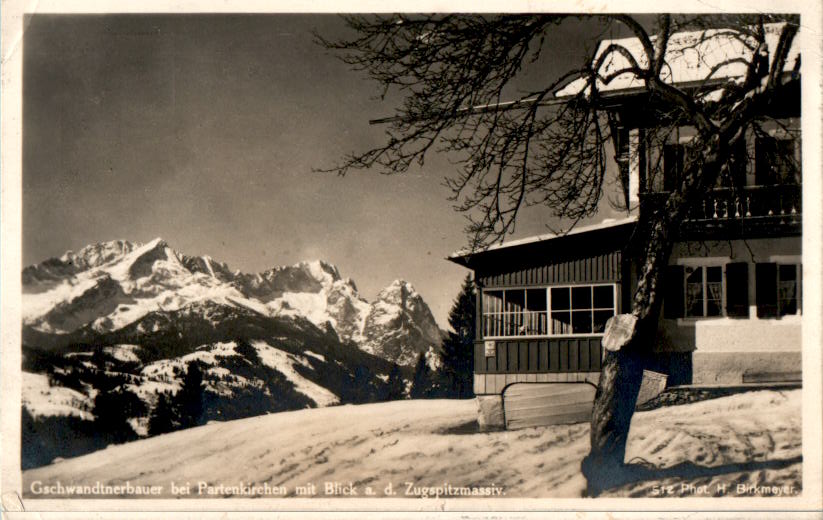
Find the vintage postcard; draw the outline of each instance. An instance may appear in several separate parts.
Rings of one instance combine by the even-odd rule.
[[[821,513],[821,7],[796,1],[726,7],[623,4],[489,4],[305,5],[46,2],[2,5],[2,509],[11,518],[99,515],[210,514],[494,518],[624,514],[818,517]]]

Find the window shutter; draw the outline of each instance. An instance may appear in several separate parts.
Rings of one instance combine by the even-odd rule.
[[[769,318],[777,316],[777,265],[774,263],[758,263],[756,266],[756,292],[757,314],[758,318]]]
[[[730,317],[740,317],[745,318],[749,317],[748,294],[748,265],[745,261],[738,263],[731,263],[726,265],[726,314]]]
[[[684,266],[674,265],[667,266],[664,281],[664,318],[674,319],[684,316],[684,294],[683,290],[684,280]]]

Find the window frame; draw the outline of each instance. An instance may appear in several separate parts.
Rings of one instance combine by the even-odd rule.
[[[781,319],[802,316],[803,300],[803,267],[802,256],[790,255],[772,255],[767,259],[767,263],[772,263],[776,265],[776,277],[775,282],[777,290],[777,300],[778,312],[777,316],[762,319]],[[796,299],[796,312],[793,314],[780,314],[780,295],[779,291],[780,277],[780,266],[795,266]]]
[[[698,315],[692,315],[688,314],[690,309],[688,299],[688,274],[684,269],[683,284],[683,308],[684,314],[683,319],[690,320],[715,319],[728,317],[726,311],[726,300],[727,284],[725,263],[719,265],[712,263],[707,264],[693,265],[683,265],[687,269],[702,270],[701,278],[702,290],[701,294],[702,306],[702,314]],[[710,298],[708,298],[708,287],[709,283],[718,283],[708,281],[708,268],[716,268],[720,269],[720,282],[721,290],[720,299],[718,302],[720,314],[711,315],[707,315]]]
[[[786,263],[776,262],[777,288],[777,319],[792,316],[802,316],[802,265],[795,263]],[[792,267],[794,270],[794,276],[795,292],[794,301],[795,313],[782,313],[782,302],[784,301],[781,297],[781,267]]]
[[[608,286],[612,288],[612,306],[613,316],[619,313],[618,282],[599,282],[597,283],[579,283],[548,285],[524,285],[483,288],[482,293],[483,303],[480,310],[480,329],[483,339],[498,340],[539,339],[577,337],[602,337],[604,332],[569,333],[555,334],[553,330],[551,314],[555,311],[552,310],[551,289],[559,289],[568,288],[570,297],[569,309],[559,310],[555,312],[562,312],[566,311],[570,313],[574,311],[571,300],[571,289],[577,287],[588,287],[592,292],[591,307],[579,310],[586,310],[592,313],[592,330],[594,326],[594,312],[601,310],[610,310],[605,308],[594,307],[593,291],[594,287]],[[522,291],[535,290],[545,290],[546,298],[546,305],[545,314],[547,321],[548,334],[498,335],[486,335],[486,316],[512,315],[517,313],[504,311],[496,312],[485,312],[487,294],[491,292],[503,292],[502,308],[505,308],[505,292],[518,290]]]
[[[682,314],[675,319],[680,324],[692,323],[696,321],[709,320],[715,320],[725,318],[729,318],[726,307],[727,301],[727,283],[726,269],[727,265],[735,261],[728,257],[718,256],[712,257],[689,257],[677,258],[675,265],[682,266],[684,269],[681,281],[681,296]],[[687,277],[685,268],[703,268],[703,315],[687,315],[688,310],[687,305]],[[720,315],[705,316],[707,306],[706,297],[707,279],[705,269],[708,267],[719,267],[721,270],[721,290],[720,311]]]
[[[727,266],[736,262],[729,258],[717,257],[695,258],[678,258],[676,265],[684,267],[681,283],[682,298],[681,302],[682,306],[681,315],[676,318],[679,325],[703,320],[737,318],[737,316],[729,315],[727,306],[728,294],[728,287]],[[767,317],[759,316],[757,290],[760,280],[757,275],[757,265],[762,262],[748,262],[749,282],[749,304],[750,311],[747,319],[764,320],[776,320],[802,316],[803,300],[803,266],[802,257],[791,255],[773,255],[766,258],[764,264],[775,264],[775,277],[772,282],[776,291],[776,315]],[[794,266],[795,272],[796,294],[795,298],[796,312],[792,314],[781,314],[780,283],[780,266]],[[703,269],[702,289],[703,315],[688,315],[688,289],[686,268]],[[707,282],[706,269],[711,267],[721,267],[721,289],[720,314],[707,316]]]
[[[790,184],[802,184],[802,146],[800,134],[795,134],[790,131],[780,131],[773,129],[767,132],[768,138],[754,136],[754,153],[752,158],[753,182],[755,186],[770,186]],[[789,161],[794,168],[788,169],[782,169],[785,165],[782,161]],[[791,150],[780,150],[780,146],[788,145]],[[774,145],[774,149],[766,149],[769,143]],[[775,163],[766,159],[782,159]],[[781,152],[786,152],[784,158]],[[760,170],[765,167],[767,171]],[[764,156],[760,154],[768,154]]]

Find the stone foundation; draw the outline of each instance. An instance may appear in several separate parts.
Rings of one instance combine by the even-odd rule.
[[[478,407],[478,424],[481,431],[487,431],[500,430],[505,428],[505,422],[503,408],[503,402],[502,395],[478,395],[476,399]]]
[[[693,370],[693,379],[692,383],[698,385],[703,384],[714,385],[723,384],[732,385],[744,383],[745,376],[753,376],[759,373],[768,373],[776,375],[783,373],[789,378],[802,371],[802,356],[800,351],[790,352],[706,352],[696,351],[692,354]]]

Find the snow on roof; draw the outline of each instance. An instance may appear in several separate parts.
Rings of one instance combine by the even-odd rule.
[[[636,215],[620,219],[606,219],[598,223],[586,226],[576,227],[566,232],[542,234],[515,240],[499,244],[494,244],[483,250],[473,252],[465,250],[458,251],[448,256],[448,260],[455,260],[486,252],[540,242],[545,242],[551,240],[568,236],[577,235],[599,230],[612,228],[634,223],[638,220]]]
[[[696,83],[708,80],[742,80],[750,60],[755,49],[751,48],[753,40],[747,46],[738,34],[729,29],[711,29],[707,30],[678,32],[671,35],[667,49],[665,63],[661,71],[661,79],[668,83],[681,84]],[[615,44],[624,47],[642,68],[648,66],[643,46],[637,37],[600,41],[592,61],[596,61],[610,45]],[[634,73],[628,72],[617,75],[607,85],[598,80],[598,89],[602,92],[629,90],[645,87],[644,81],[636,77]],[[598,69],[598,73],[604,77],[630,66],[629,60],[618,52],[611,52]],[[772,61],[784,23],[765,24],[765,41]],[[555,97],[573,96],[587,87],[587,78],[578,78],[556,92]],[[789,52],[786,62],[786,70],[791,70],[800,55],[799,47],[795,41]],[[658,38],[652,35],[652,44]],[[719,67],[715,72],[711,72],[714,67]]]

